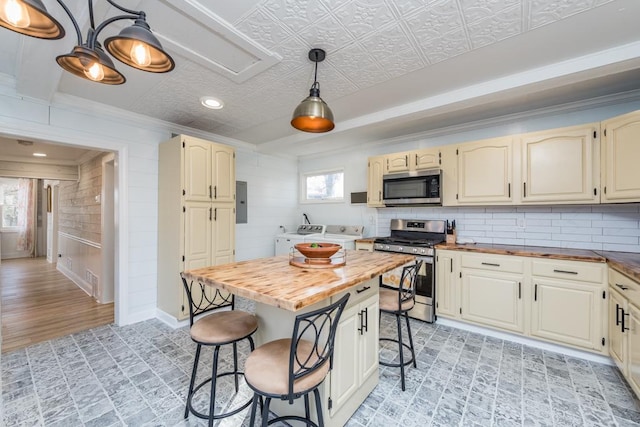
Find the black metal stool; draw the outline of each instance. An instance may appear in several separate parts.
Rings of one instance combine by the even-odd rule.
[[[224,376],[234,375],[235,388],[236,394],[239,389],[239,376],[244,375],[238,368],[237,342],[247,338],[252,352],[255,347],[251,336],[257,329],[258,325],[257,318],[253,315],[244,311],[234,310],[234,296],[230,294],[224,295],[217,289],[212,297],[207,296],[207,291],[212,293],[212,289],[201,283],[190,283],[181,275],[182,281],[189,301],[190,317],[190,334],[193,341],[197,343],[197,347],[185,409],[184,418],[188,418],[189,412],[200,418],[208,419],[209,426],[213,426],[213,420],[231,416],[247,408],[252,403],[251,399],[238,408],[225,413],[215,414],[216,387],[217,379]],[[198,365],[202,346],[214,346],[214,353],[211,377],[195,386]],[[196,392],[211,381],[211,394],[208,414],[204,414],[194,409],[192,405],[192,399]],[[220,346],[232,344],[234,364],[233,371],[218,373],[218,362]],[[194,321],[195,317],[205,313],[209,314]],[[220,310],[228,307],[232,310]]]
[[[250,427],[254,425],[257,406],[262,397],[266,397],[262,410],[262,427],[283,420],[295,420],[304,422],[307,426],[320,427],[324,425],[320,395],[318,388],[332,367],[332,362],[337,324],[351,294],[347,294],[338,301],[324,308],[296,316],[292,338],[275,340],[262,345],[249,355],[245,364],[245,378],[249,387],[255,391],[251,410]],[[272,398],[288,400],[291,405],[299,397],[304,397],[305,409],[305,417],[286,415],[268,421],[269,407]],[[313,391],[317,412],[317,424],[312,421],[310,416],[309,395]]]
[[[380,338],[380,341],[389,341],[398,343],[399,359],[399,363],[384,361],[380,360],[379,363],[384,366],[395,367],[400,367],[401,373],[401,382],[402,390],[405,391],[405,366],[412,364],[416,368],[415,354],[409,320],[407,312],[415,306],[416,280],[423,261],[417,260],[414,264],[403,267],[399,285],[396,287],[382,283],[382,275],[380,279],[379,304],[380,308],[380,313],[387,313],[395,315],[396,319],[398,338]],[[408,336],[409,344],[403,343],[401,316],[405,318]],[[410,359],[404,361],[404,348],[409,349],[411,354]]]

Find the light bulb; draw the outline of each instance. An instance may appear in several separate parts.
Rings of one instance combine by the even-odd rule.
[[[146,44],[138,42],[134,42],[131,47],[130,54],[131,59],[139,66],[145,67],[151,65],[151,54],[149,48]]]
[[[27,8],[25,4],[16,0],[7,0],[3,8],[0,9],[0,18],[11,25],[18,28],[24,28],[29,27],[30,23],[30,19],[29,14]]]
[[[101,64],[94,60],[89,66],[84,69],[84,74],[91,80],[96,81],[100,81],[104,79],[104,70]]]

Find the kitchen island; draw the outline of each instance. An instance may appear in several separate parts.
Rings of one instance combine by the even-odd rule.
[[[303,268],[290,265],[288,255],[239,262],[187,271],[183,274],[188,281],[193,280],[237,295],[255,301],[259,327],[255,337],[257,345],[276,339],[291,337],[295,315],[316,309],[336,301],[349,291],[351,296],[339,324],[336,339],[333,368],[320,388],[323,404],[324,421],[327,426],[343,426],[378,383],[379,314],[378,303],[379,275],[412,261],[414,257],[409,255],[348,250],[346,254],[346,265],[332,268]],[[284,402],[273,400],[271,409],[277,413],[303,413],[302,402],[296,401],[293,407]]]

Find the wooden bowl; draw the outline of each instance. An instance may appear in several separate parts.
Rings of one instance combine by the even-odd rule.
[[[316,247],[311,247],[312,243],[300,243],[295,245],[295,249],[299,251],[303,255],[307,258],[311,259],[318,258],[329,258],[337,252],[341,247],[341,245],[332,243],[315,243]]]

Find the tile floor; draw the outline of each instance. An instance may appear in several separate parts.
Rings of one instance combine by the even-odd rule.
[[[592,426],[640,426],[640,404],[615,368],[447,327],[411,321],[417,352],[418,369],[410,368],[407,373],[407,391],[401,392],[398,369],[390,368],[381,369],[380,383],[348,423],[349,427],[372,426]],[[29,347],[1,356],[3,421],[4,426],[200,426],[206,424],[192,415],[187,420],[183,419],[184,402],[195,348],[185,328],[173,330],[156,319],[124,327],[105,326]],[[221,421],[218,426],[239,426],[248,424],[248,410]],[[382,317],[381,334],[393,334],[394,319]],[[236,399],[248,399],[251,391],[244,385]],[[205,372],[210,365],[211,357],[208,351],[202,361]],[[232,385],[226,382],[221,393],[231,397]],[[207,403],[206,392],[195,401],[199,406]],[[382,348],[384,357],[395,357],[393,350]],[[247,354],[248,345],[241,345],[241,352]]]

